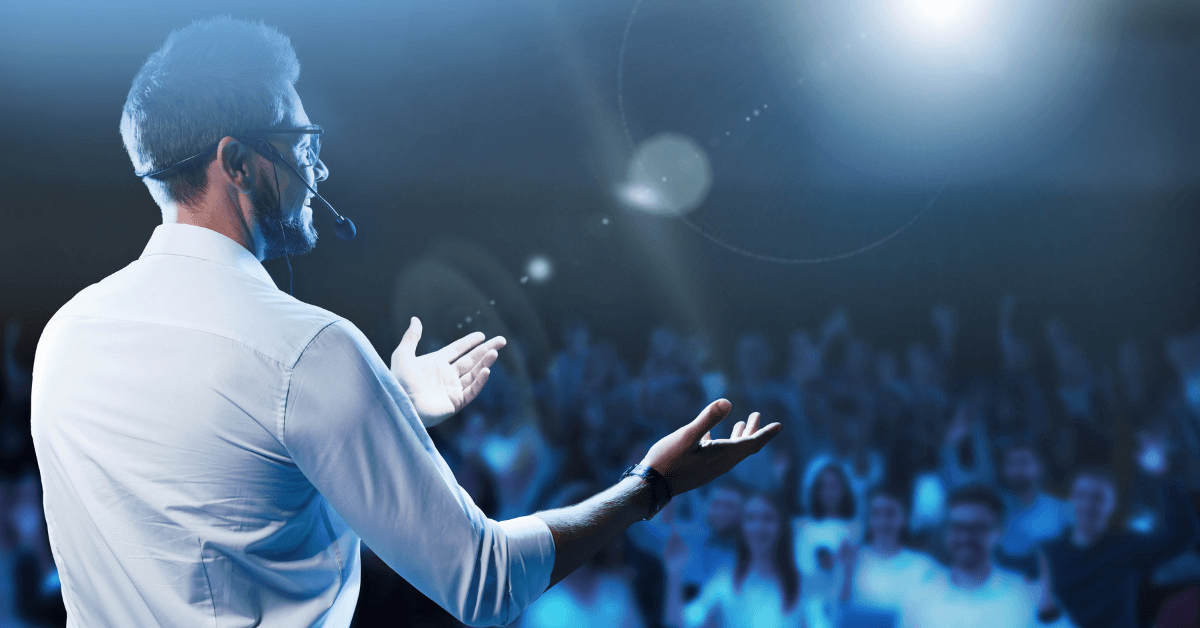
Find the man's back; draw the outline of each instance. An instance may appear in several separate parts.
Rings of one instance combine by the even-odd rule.
[[[73,625],[221,625],[236,618],[264,616],[263,606],[288,605],[287,625],[307,625],[353,612],[358,582],[358,540],[299,469],[281,441],[289,374],[308,342],[339,317],[279,292],[254,258],[237,243],[205,228],[164,224],[156,232],[142,258],[76,296],[47,325],[38,348],[34,372],[33,431],[43,478],[48,527]]]

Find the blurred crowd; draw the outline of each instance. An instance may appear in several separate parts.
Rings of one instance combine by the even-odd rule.
[[[782,342],[751,331],[734,339],[729,368],[719,362],[711,338],[660,327],[650,332],[645,362],[635,370],[581,319],[565,323],[558,353],[531,381],[499,361],[483,394],[456,417],[430,432],[461,484],[487,516],[504,519],[576,503],[612,484],[661,437],[688,422],[713,398],[729,398],[735,411],[712,434],[722,438],[751,410],[786,427],[771,443],[714,483],[677,497],[651,521],[639,523],[530,606],[516,622],[523,627],[657,628],[803,626],[810,628],[1069,626],[1197,626],[1200,597],[1200,499],[1200,334],[1101,348],[1085,346],[1060,319],[1045,322],[1038,337],[1020,337],[1014,328],[1015,299],[1007,295],[1000,304],[996,327],[999,361],[985,375],[964,377],[956,366],[957,313],[949,307],[933,307],[930,318],[936,344],[909,343],[901,355],[874,348],[852,328],[846,311],[837,310],[817,330],[797,330]],[[29,430],[29,370],[12,355],[21,328],[10,323],[5,338],[4,389],[0,417],[0,626],[63,625],[55,566],[47,544]],[[355,625],[461,626],[388,568],[364,546],[362,588]],[[1035,368],[1037,355],[1047,356],[1052,371]]]

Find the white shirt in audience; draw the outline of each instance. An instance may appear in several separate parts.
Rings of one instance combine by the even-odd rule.
[[[854,602],[859,605],[884,610],[899,611],[903,603],[909,599],[914,589],[933,577],[944,568],[925,554],[902,548],[898,554],[886,559],[866,545],[860,552],[855,570],[852,593]]]
[[[1065,614],[1053,624],[1041,624],[1037,619],[1037,593],[1035,587],[1020,575],[995,567],[991,575],[979,587],[967,590],[952,584],[948,570],[941,570],[916,588],[902,608],[902,627],[907,628],[1030,628],[1047,626],[1062,628],[1071,625]]]
[[[712,614],[715,625],[727,628],[800,628],[805,626],[801,604],[798,599],[790,609],[784,610],[783,605],[784,598],[778,583],[751,572],[747,574],[739,591],[734,590],[732,569],[723,569],[704,585],[698,598],[684,607],[683,616],[685,628],[700,628]]]

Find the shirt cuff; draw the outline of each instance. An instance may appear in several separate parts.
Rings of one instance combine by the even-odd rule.
[[[555,559],[555,550],[552,533],[544,521],[533,515],[529,515],[498,522],[507,539],[510,564],[510,573],[513,601],[518,612],[524,609],[541,595],[549,586]]]

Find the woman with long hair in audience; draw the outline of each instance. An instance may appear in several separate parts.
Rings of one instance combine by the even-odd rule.
[[[685,628],[799,628],[806,626],[801,605],[801,577],[794,562],[791,537],[788,528],[789,514],[778,493],[753,492],[744,504],[734,566],[719,571],[703,586],[697,599],[684,606],[681,575],[687,556],[687,548],[679,534],[672,534],[667,543],[664,554],[668,575],[667,625]]]
[[[838,587],[837,550],[846,541],[857,542],[861,534],[861,526],[856,519],[857,505],[846,471],[841,464],[831,459],[823,461],[819,459],[809,468],[815,469],[806,483],[806,503],[808,514],[793,521],[795,560],[805,584],[805,590],[802,602],[806,619],[810,628],[831,628],[837,607]]]
[[[907,492],[901,486],[885,484],[874,487],[869,491],[866,503],[866,542],[860,547],[850,541],[844,542],[837,553],[842,572],[842,584],[840,598],[852,611],[895,616],[915,586],[941,567],[929,556],[905,547],[908,510],[906,498]]]

